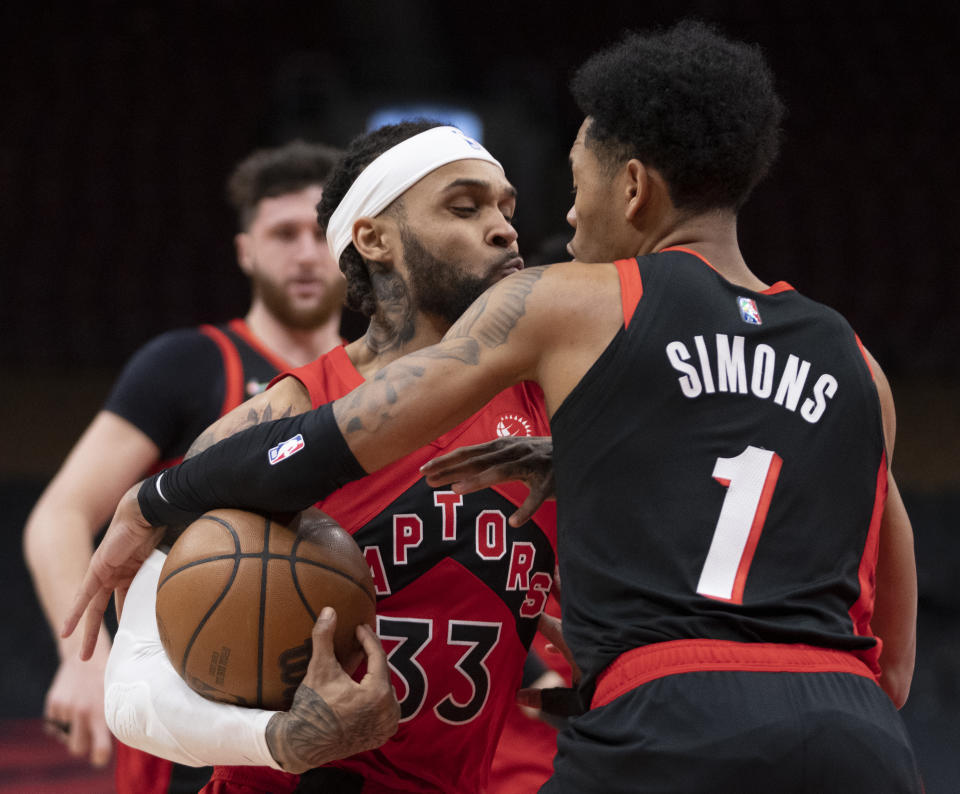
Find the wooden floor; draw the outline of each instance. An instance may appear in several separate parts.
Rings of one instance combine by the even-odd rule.
[[[72,758],[60,742],[44,733],[42,721],[38,719],[0,720],[0,794],[108,794],[115,791],[112,764],[104,769],[93,769],[87,761]]]

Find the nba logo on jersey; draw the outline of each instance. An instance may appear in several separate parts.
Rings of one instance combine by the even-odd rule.
[[[747,323],[757,325],[763,324],[756,304],[752,299],[742,297],[738,297],[738,304],[742,320]]]
[[[305,447],[305,443],[301,434],[297,435],[280,443],[268,451],[268,459],[270,465],[274,465],[294,455]]]

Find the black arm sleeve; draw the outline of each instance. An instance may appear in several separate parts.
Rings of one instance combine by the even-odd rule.
[[[224,439],[201,453],[144,481],[137,495],[142,515],[154,526],[169,526],[189,523],[211,509],[229,507],[270,513],[298,511],[307,508],[341,486],[366,474],[347,445],[333,415],[332,404],[328,403],[310,412],[257,425]]]

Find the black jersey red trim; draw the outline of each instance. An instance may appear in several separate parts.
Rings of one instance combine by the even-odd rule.
[[[703,639],[683,639],[663,642],[637,648],[621,655],[598,676],[596,689],[591,702],[591,708],[596,708],[607,704],[621,695],[645,683],[662,677],[690,672],[723,671],[779,672],[800,673],[835,672],[848,673],[875,680],[875,676],[863,661],[852,653],[802,644],[752,643]]]

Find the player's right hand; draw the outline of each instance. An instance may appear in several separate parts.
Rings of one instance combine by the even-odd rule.
[[[121,500],[105,535],[94,554],[61,632],[61,638],[70,637],[86,611],[86,617],[80,655],[83,660],[90,659],[96,645],[102,619],[112,594],[117,591],[118,607],[135,574],[162,537],[164,529],[151,527],[141,514],[137,497],[141,483],[137,483],[128,490]]]
[[[296,692],[289,712],[279,712],[272,717],[266,729],[267,744],[274,758],[285,771],[297,774],[329,762],[381,746],[396,732],[399,723],[400,709],[390,678],[386,655],[376,634],[365,624],[358,625],[356,632],[367,661],[366,673],[358,684],[341,667],[334,654],[333,641],[337,615],[331,607],[325,607],[316,621],[312,636],[313,651],[305,677]]]
[[[65,744],[71,755],[78,757],[88,757],[94,767],[103,767],[108,763],[112,750],[112,737],[106,724],[104,712],[104,676],[109,647],[108,642],[90,662],[84,663],[71,653],[62,660],[46,697],[44,710],[45,726],[49,733]]]

